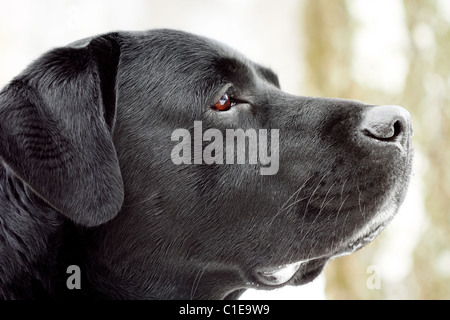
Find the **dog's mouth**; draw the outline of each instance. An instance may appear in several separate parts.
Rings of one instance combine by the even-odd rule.
[[[254,275],[258,283],[266,286],[273,287],[285,285],[303,285],[315,279],[320,274],[330,258],[318,258],[316,259],[306,260],[275,267],[266,267],[257,269]]]
[[[301,266],[306,261],[300,261],[293,263],[289,264],[280,266],[273,268],[274,267],[262,268],[258,269],[255,273],[257,279],[260,283],[271,286],[275,286],[284,284],[287,282],[297,273]]]
[[[258,284],[269,287],[277,287],[285,285],[292,285],[296,286],[308,283],[314,280],[323,270],[330,259],[353,253],[369,243],[379,234],[386,224],[383,223],[365,233],[360,234],[356,240],[353,240],[346,244],[341,249],[334,253],[329,255],[307,260],[303,260],[292,263],[281,265],[274,267],[265,267],[257,268],[253,275]]]

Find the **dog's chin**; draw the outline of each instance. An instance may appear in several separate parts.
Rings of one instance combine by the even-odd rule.
[[[262,267],[257,269],[254,273],[254,278],[259,287],[271,288],[275,288],[287,285],[297,286],[306,284],[312,281],[319,276],[329,261],[334,258],[353,253],[371,242],[384,228],[387,223],[381,223],[381,224],[359,233],[357,237],[348,242],[333,253],[328,255],[310,259],[298,261],[293,263],[286,264],[273,267]]]

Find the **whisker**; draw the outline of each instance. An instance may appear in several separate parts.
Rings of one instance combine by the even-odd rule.
[[[307,178],[300,188],[295,191],[287,200],[280,209],[281,210],[283,210],[285,206],[294,196],[297,197],[298,195],[303,189],[306,185],[306,183],[315,175],[311,175],[308,179]]]
[[[205,271],[208,266],[208,263],[204,268],[198,271],[193,283],[193,285],[191,289],[190,298],[190,300],[193,300],[194,298],[194,296],[200,282],[201,278],[203,275]]]
[[[303,222],[305,217],[308,210],[309,205],[312,199],[316,193],[325,177],[331,172],[331,169],[324,174],[318,183],[316,187],[309,198],[309,199],[306,205],[302,219],[302,224]]]
[[[270,226],[272,225],[274,221],[282,212],[287,210],[294,205],[299,202],[304,200],[304,198],[301,199],[297,201],[297,198],[300,193],[306,185],[306,183],[315,175],[311,175],[308,179],[307,178],[300,188],[295,191],[284,203],[282,206],[273,217],[270,222],[269,225]],[[286,207],[286,206],[288,203],[294,196],[295,198],[295,199],[293,203]]]
[[[365,220],[365,208],[364,206],[364,210],[361,205],[362,203],[361,195],[362,195],[359,185],[359,179],[357,182],[358,198],[358,200],[359,210],[364,220]]]
[[[341,204],[336,215],[335,222],[335,228],[337,228],[337,222],[340,212],[342,209],[346,200],[347,200],[350,195],[347,195],[343,201],[341,201]]]

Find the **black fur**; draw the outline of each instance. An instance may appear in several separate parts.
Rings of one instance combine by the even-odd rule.
[[[403,200],[410,173],[412,155],[410,121],[405,117],[397,119],[395,136],[389,139],[372,137],[360,127],[375,107],[354,101],[291,96],[281,91],[277,77],[272,71],[248,60],[233,50],[209,39],[173,30],[154,30],[140,33],[122,32],[99,36],[51,51],[36,61],[0,93],[0,154],[3,164],[0,170],[0,298],[11,299],[103,298],[108,299],[206,299],[236,298],[247,288],[269,289],[286,284],[302,284],[315,279],[330,258],[356,249],[365,244],[389,222]],[[171,132],[181,127],[192,131],[195,120],[202,121],[203,129],[216,128],[224,132],[228,128],[280,129],[280,168],[276,175],[260,175],[260,165],[175,165],[171,160]],[[308,259],[288,282],[275,286],[260,281],[258,271]],[[227,86],[237,101],[232,114],[225,115],[211,108]],[[68,290],[66,267],[76,264],[82,270],[81,290]]]

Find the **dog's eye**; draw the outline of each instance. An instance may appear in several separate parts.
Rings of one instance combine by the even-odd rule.
[[[234,104],[229,94],[228,93],[224,93],[219,100],[214,106],[215,109],[219,111],[225,111],[230,109]]]

